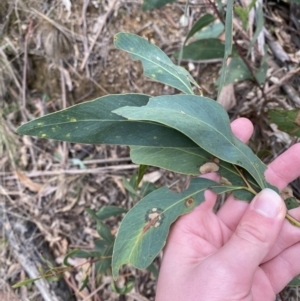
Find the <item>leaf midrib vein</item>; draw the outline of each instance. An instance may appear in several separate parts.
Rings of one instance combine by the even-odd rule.
[[[177,76],[176,76],[161,65],[160,65],[154,61],[150,60],[145,57],[142,57],[144,56],[138,54],[131,51],[125,50],[127,52],[131,54],[139,57],[142,58],[142,59],[154,64],[155,65],[161,68],[171,75],[178,79],[188,90],[189,91],[190,91],[192,95],[194,95],[193,91]],[[172,66],[169,66],[170,67],[172,68]],[[167,64],[166,65],[168,66]],[[176,68],[176,65],[175,66]]]

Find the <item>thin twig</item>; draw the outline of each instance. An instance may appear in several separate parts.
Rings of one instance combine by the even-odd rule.
[[[61,86],[62,104],[62,108],[65,109],[67,108],[66,89],[65,84],[65,78],[63,72],[63,62],[61,58],[59,62],[60,66],[60,70]],[[68,159],[68,153],[67,142],[63,142],[62,146],[63,150],[62,167],[65,167]]]
[[[282,86],[288,80],[295,74],[298,74],[300,72],[300,68],[299,68],[292,70],[288,72],[285,76],[282,77],[279,82],[273,85],[267,90],[265,92],[266,96],[267,95],[274,92]]]
[[[115,5],[118,0],[113,0],[113,2],[111,2],[111,4],[108,10],[104,16],[102,22],[102,24],[100,25],[96,34],[93,41],[92,42],[87,53],[86,53],[81,65],[80,68],[81,72],[83,70],[93,49],[95,45],[98,38],[102,31],[107,19],[110,15]]]
[[[25,37],[24,54],[24,63],[23,70],[22,89],[22,109],[24,110],[26,107],[26,86],[27,76],[28,58],[28,41],[30,38],[32,31],[32,21],[30,21],[27,33]]]
[[[82,17],[81,15],[82,22],[82,26],[83,34],[82,39],[85,53],[87,54],[89,52],[88,37],[87,27],[86,18],[86,13],[88,5],[90,0],[84,0],[84,3],[82,9]],[[90,75],[89,72],[89,68],[86,66],[86,75],[89,79]]]
[[[21,112],[23,120],[23,121],[27,122],[28,121],[26,111],[26,90],[27,78],[28,58],[28,42],[31,36],[33,30],[32,19],[29,24],[27,33],[25,37],[24,52],[24,64],[23,68],[22,89],[22,101]],[[30,153],[34,169],[37,169],[37,166],[35,153],[32,147],[32,140],[30,136],[28,139],[30,142],[29,146],[28,146]]]
[[[117,171],[135,169],[139,168],[139,165],[131,164],[128,165],[110,166],[91,169],[86,169],[66,170],[44,171],[37,171],[26,173],[24,173],[27,177],[32,178],[32,177],[49,176],[55,176],[63,174],[75,175],[84,174],[93,174],[104,173],[110,171]],[[4,178],[5,180],[16,179],[17,177],[11,173],[5,172],[0,172],[0,176],[7,176],[7,177]],[[10,176],[6,175],[11,174]]]
[[[300,227],[300,222],[294,218],[290,215],[288,214],[290,213],[286,213],[285,218],[293,225],[297,227]]]
[[[5,236],[6,236],[14,255],[18,260],[21,265],[31,279],[39,278],[40,274],[36,266],[29,257],[30,255],[23,247],[23,243],[17,239],[15,235],[9,220],[8,217],[3,210],[1,210],[4,216],[4,226],[3,228],[5,232]],[[42,296],[45,301],[59,301],[57,297],[54,292],[49,290],[49,285],[45,279],[40,279],[34,282],[34,283],[38,289]]]

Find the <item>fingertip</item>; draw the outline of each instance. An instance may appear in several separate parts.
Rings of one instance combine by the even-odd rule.
[[[220,175],[214,172],[210,172],[212,173],[207,173],[200,176],[201,178],[205,178],[213,181],[218,182],[220,181],[221,177]]]
[[[245,143],[250,139],[253,133],[254,129],[254,127],[252,123],[249,119],[242,117],[231,122],[231,128],[234,135],[240,140]]]
[[[281,190],[287,186],[291,182],[300,176],[300,159],[299,155],[300,151],[300,142],[292,146],[279,156],[273,161],[269,164],[267,169],[264,174],[267,181],[271,184],[277,187]]]

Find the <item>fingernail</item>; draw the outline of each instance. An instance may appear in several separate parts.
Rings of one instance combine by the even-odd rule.
[[[251,203],[251,207],[260,214],[265,216],[267,217],[274,218],[278,215],[282,208],[283,204],[281,197],[273,190],[268,188],[265,188],[257,195]]]

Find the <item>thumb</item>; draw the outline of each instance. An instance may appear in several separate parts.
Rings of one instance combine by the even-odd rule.
[[[247,278],[248,276],[250,281],[251,280],[257,268],[271,249],[275,242],[278,236],[283,223],[286,212],[286,208],[284,203],[280,196],[273,190],[267,188],[263,190],[253,199],[231,238],[220,251],[219,255],[222,259],[227,260],[232,273],[233,272]]]

